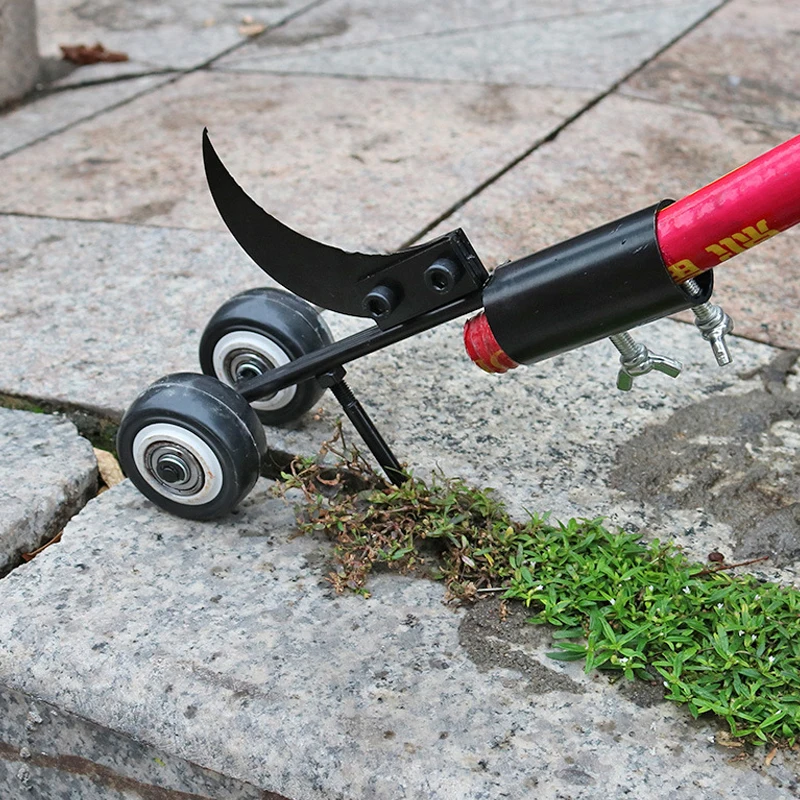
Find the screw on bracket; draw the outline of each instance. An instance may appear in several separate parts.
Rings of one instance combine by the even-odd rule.
[[[620,368],[617,380],[617,388],[623,391],[630,391],[632,387],[634,378],[655,371],[661,372],[673,378],[678,376],[682,369],[682,365],[679,361],[653,353],[645,346],[635,341],[628,332],[624,332],[609,337],[612,343],[620,353]]]
[[[695,324],[704,337],[711,345],[717,364],[721,367],[731,363],[732,359],[725,340],[725,336],[733,331],[734,324],[730,316],[719,306],[710,302],[706,302],[692,307],[695,318]],[[689,279],[681,285],[693,296],[698,296],[702,291],[698,283],[693,279]]]

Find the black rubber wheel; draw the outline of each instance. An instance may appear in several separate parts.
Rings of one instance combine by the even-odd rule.
[[[221,516],[233,510],[252,489],[259,475],[261,459],[266,452],[266,439],[262,425],[246,401],[232,389],[210,376],[187,373],[178,373],[160,379],[137,397],[124,416],[117,435],[117,451],[123,471],[144,495],[162,509],[186,519],[205,520]]]
[[[236,295],[223,304],[210,320],[201,337],[199,352],[202,371],[233,387],[238,382],[291,362],[302,356],[331,344],[333,340],[327,326],[313,306],[295,295],[279,289],[258,288]],[[290,386],[251,404],[264,424],[275,425],[295,420],[315,405],[324,391],[316,380],[310,379],[299,384]]]

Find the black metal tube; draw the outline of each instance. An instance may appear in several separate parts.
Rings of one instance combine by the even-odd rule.
[[[485,312],[492,332],[505,353],[519,363],[530,364],[707,301],[714,281],[709,270],[697,280],[703,291],[695,298],[674,283],[663,262],[656,237],[655,223],[657,212],[672,201],[663,202],[497,269],[484,291]]]

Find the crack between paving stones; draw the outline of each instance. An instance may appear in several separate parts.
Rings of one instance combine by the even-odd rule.
[[[140,98],[160,90],[190,75],[207,69],[216,61],[247,45],[268,33],[282,27],[298,17],[324,4],[330,0],[314,0],[312,2],[285,17],[273,25],[267,27],[263,33],[255,37],[249,37],[237,42],[199,64],[184,70],[165,70],[164,74],[172,74],[172,78],[156,86],[145,89],[104,108],[73,121],[0,155],[0,162],[28,148],[48,140],[77,126],[96,119],[105,114],[127,105]],[[94,83],[78,84],[71,87],[64,87],[63,91],[73,88],[84,88],[96,84],[120,82],[129,79],[126,75],[100,80]],[[39,99],[46,95],[40,94],[32,100]],[[21,105],[27,104],[27,99],[22,99]]]
[[[284,27],[294,20],[303,15],[330,1],[331,0],[314,0],[296,11],[289,14],[284,18],[275,24],[267,26],[263,32],[255,36],[248,37],[234,44],[203,62],[188,70],[184,74],[189,74],[207,69],[217,61],[250,44],[257,41],[267,35],[271,32]]]
[[[0,218],[9,217],[15,217],[27,219],[46,220],[53,220],[91,225],[111,225],[154,230],[179,231],[188,231],[201,234],[226,234],[226,230],[222,228],[216,229],[212,228],[190,227],[178,225],[160,225],[147,222],[134,222],[110,218],[94,217],[87,217],[83,218],[64,215],[44,214],[38,214],[33,212],[0,210]]]
[[[343,72],[328,72],[322,73],[309,70],[288,70],[247,68],[233,68],[225,64],[208,70],[213,74],[222,74],[227,76],[242,75],[266,75],[282,77],[308,77],[320,80],[346,80],[361,84],[366,80],[373,82],[385,82],[409,84],[445,85],[479,87],[487,88],[496,87],[544,90],[583,93],[587,94],[599,90],[597,86],[574,85],[557,85],[542,83],[525,83],[511,82],[493,83],[482,80],[438,77],[382,75],[374,74],[367,77],[358,74]]]
[[[22,411],[66,418],[76,426],[79,435],[88,440],[94,448],[107,451],[116,458],[116,436],[121,416],[116,412],[68,402],[17,395],[0,392],[0,407],[12,410]],[[39,545],[43,546],[52,541],[81,510],[93,499],[98,496],[98,488],[103,487],[101,483],[70,503],[66,503],[39,538]],[[268,480],[281,481],[293,461],[303,455],[269,447],[261,465],[260,475]],[[19,555],[0,570],[0,580],[27,562]]]
[[[0,392],[0,407],[15,410],[58,416],[68,419],[75,425],[80,435],[91,442],[93,446],[106,450],[113,451],[113,443],[121,416],[114,411],[64,401]]]
[[[262,54],[254,59],[260,61],[275,60],[293,56],[349,51],[356,51],[383,45],[449,37],[483,31],[493,31],[537,23],[544,23],[588,17],[605,17],[614,14],[635,12],[642,10],[661,9],[661,5],[657,3],[644,3],[603,11],[580,11],[572,13],[558,13],[547,16],[533,16],[485,24],[479,24],[463,27],[456,27],[432,32],[410,33],[401,36],[373,39],[354,43],[334,44],[307,48],[295,53],[289,52],[276,53],[268,55]],[[271,29],[253,38],[261,38],[269,33]],[[369,75],[369,79],[380,76]],[[321,75],[313,72],[306,74]],[[354,77],[345,75],[343,77]]]
[[[30,562],[35,556],[31,553],[39,553],[57,541],[66,526],[98,493],[97,478],[82,494],[64,502],[62,506],[55,514],[45,529],[41,531],[36,542],[36,547],[28,553],[21,550],[16,552],[12,551],[7,562],[0,569],[0,581],[18,568]]]
[[[115,442],[121,416],[118,412],[69,402],[0,392],[0,407],[9,409],[62,417],[71,421],[78,428],[78,433],[95,447],[109,452],[116,457]],[[261,471],[261,476],[278,481],[282,472],[286,471],[293,460],[303,456],[279,449],[268,448]]]
[[[770,129],[785,130],[794,134],[797,130],[796,126],[790,123],[770,122],[766,123],[763,119],[752,118],[724,111],[714,112],[698,107],[694,107],[690,105],[671,101],[667,102],[644,96],[622,89],[619,93],[620,97],[646,103],[660,107],[666,107],[701,115],[716,119],[724,119],[742,122]],[[798,97],[792,99],[800,99],[800,94]]]
[[[625,83],[657,59],[663,54],[729,4],[733,0],[724,0],[699,18],[695,23],[674,37],[637,66],[631,70],[557,126],[547,135],[536,140],[531,146],[498,170],[469,193],[453,204],[415,234],[400,245],[400,249],[406,248],[416,243],[466,204],[495,183],[520,163],[539,149],[542,145],[555,141],[562,132],[605,99],[615,93]]]
[[[120,83],[141,78],[163,75],[173,75],[178,76],[184,74],[180,69],[164,67],[166,68],[156,68],[101,78],[87,79],[76,83],[53,86],[44,86],[23,98],[13,109],[21,108],[50,96],[91,87],[116,83]]]
[[[37,138],[0,155],[0,161],[8,158],[35,145],[39,144],[76,127],[122,107],[142,97],[164,88],[176,82],[189,72],[178,72],[170,79],[154,87],[150,87],[134,94],[115,103],[49,132]]]

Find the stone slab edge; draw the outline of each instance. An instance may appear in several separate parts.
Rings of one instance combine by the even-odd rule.
[[[79,796],[83,800],[111,800],[135,798],[146,800],[212,800],[223,797],[229,800],[290,800],[281,795],[266,791],[165,753],[121,734],[0,684],[0,795],[9,798],[28,796],[40,800]]]
[[[4,454],[2,481],[22,482],[19,495],[13,490],[5,495],[6,486],[0,486],[0,497],[4,497],[8,505],[4,508],[3,527],[0,531],[0,579],[22,563],[22,553],[35,550],[51,539],[96,495],[98,477],[96,461],[89,443],[80,437],[75,427],[69,420],[44,414],[0,408],[0,441],[16,450],[19,436],[31,437],[31,449]],[[13,428],[10,440],[4,441],[3,419]],[[24,465],[29,458],[32,472],[26,474]]]

